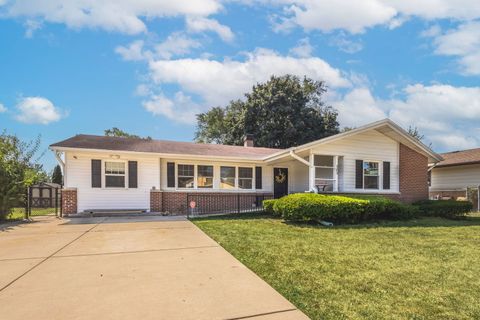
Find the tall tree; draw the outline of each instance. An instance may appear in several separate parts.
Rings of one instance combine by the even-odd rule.
[[[278,148],[286,148],[298,145],[328,136],[339,132],[339,125],[337,121],[337,111],[323,102],[322,98],[326,91],[324,82],[306,78],[302,79],[291,75],[287,75],[279,77],[272,76],[269,81],[254,86],[251,92],[246,94],[245,101],[239,100],[233,101],[224,108],[216,107],[207,112],[197,115],[197,121],[196,142],[217,143],[236,145],[242,145],[244,134],[249,133],[255,135],[255,146]]]
[[[124,131],[116,127],[111,127],[113,128],[104,130],[104,134],[105,136],[118,137],[132,138],[141,139],[151,140],[152,138],[149,136],[148,136],[144,138],[137,135],[131,134]]]
[[[40,144],[40,137],[31,142],[24,142],[14,135],[8,135],[3,132],[0,136],[0,219],[5,218],[10,212],[13,207],[18,206],[23,206],[24,197],[27,186],[45,180],[47,177],[41,165],[35,162],[39,159],[34,158],[38,152]]]
[[[409,135],[418,140],[422,142],[424,142],[425,136],[419,132],[418,127],[410,125],[408,128],[407,133],[408,131]],[[432,143],[430,143],[429,142],[428,147],[432,148]]]
[[[61,185],[63,185],[63,176],[61,170],[60,165],[56,165],[54,168],[54,169],[51,176],[51,181],[54,183]]]

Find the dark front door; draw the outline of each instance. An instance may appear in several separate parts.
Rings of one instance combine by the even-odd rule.
[[[274,198],[279,198],[288,194],[288,169],[286,168],[274,168]]]

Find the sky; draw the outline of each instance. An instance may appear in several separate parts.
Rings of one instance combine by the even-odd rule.
[[[195,133],[195,115],[216,106],[225,106],[230,100],[242,98],[256,83],[266,81],[272,75],[294,74],[324,81],[329,88],[324,100],[338,110],[340,126],[354,127],[388,117],[404,127],[415,126],[425,136],[424,141],[438,152],[480,147],[480,2],[476,0],[365,0],[195,0],[70,0],[0,0],[0,129],[29,141],[41,134],[43,156],[40,160],[48,171],[56,164],[48,145],[77,134],[102,134],[105,129],[117,127],[131,133],[160,139],[192,141]]]

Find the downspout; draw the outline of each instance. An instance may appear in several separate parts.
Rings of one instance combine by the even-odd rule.
[[[65,164],[63,160],[62,160],[60,156],[60,152],[59,152],[55,150],[53,150],[53,151],[55,155],[55,157],[60,166],[61,166],[62,174],[65,175]]]

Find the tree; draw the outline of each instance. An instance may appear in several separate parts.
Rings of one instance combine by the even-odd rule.
[[[409,134],[411,136],[421,142],[423,142],[425,138],[425,136],[419,132],[418,127],[410,125],[407,131]],[[428,146],[429,147],[431,148],[432,147],[432,143],[429,143]]]
[[[144,138],[140,137],[140,136],[128,133],[116,127],[111,127],[113,128],[104,130],[104,134],[105,136],[116,137],[121,137],[130,138],[143,139],[149,140],[153,139],[149,136],[148,136]]]
[[[326,91],[324,82],[306,78],[302,80],[296,76],[287,75],[279,77],[272,76],[269,81],[254,86],[251,92],[246,94],[245,101],[240,100],[232,101],[224,108],[216,107],[204,113],[197,115],[197,122],[196,141],[206,143],[218,143],[236,145],[242,145],[244,134],[249,133],[255,135],[255,146],[278,148],[286,148],[302,144],[338,133],[340,128],[337,119],[338,112],[330,106],[325,105],[322,98]]]
[[[40,144],[40,137],[33,141],[28,143],[22,141],[17,137],[13,135],[7,135],[5,132],[0,135],[0,219],[5,218],[14,206],[24,206],[24,197],[27,185],[28,186],[46,179],[46,175],[41,165],[36,162],[34,158],[38,151]]]
[[[54,169],[51,176],[51,182],[54,183],[61,185],[63,185],[63,177],[62,172],[59,164],[54,167]]]

